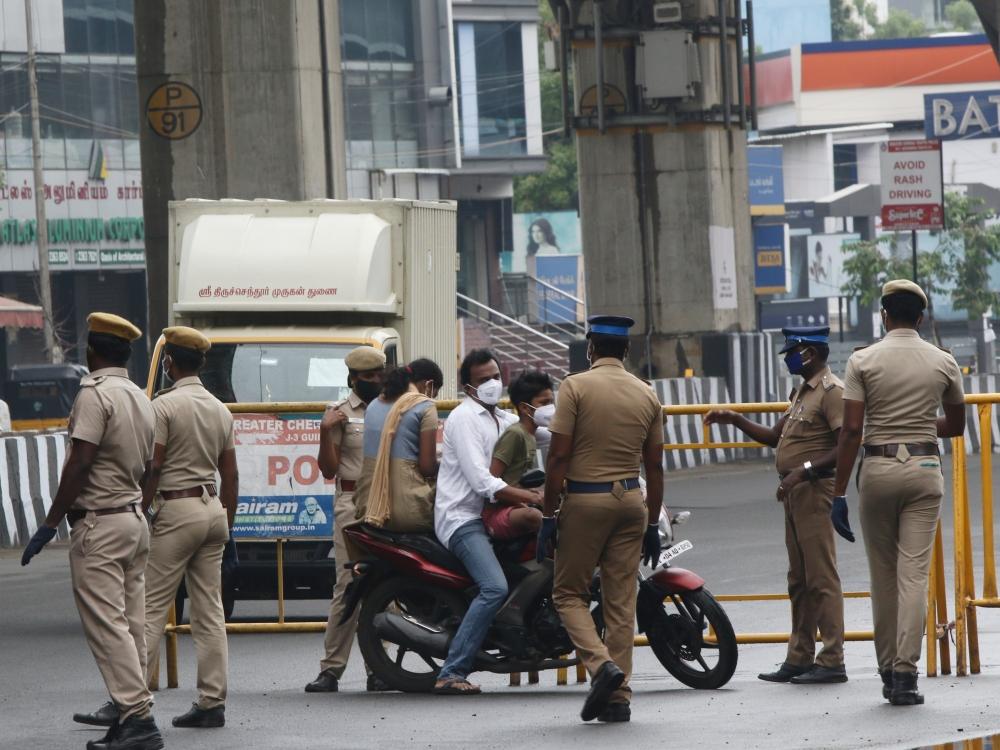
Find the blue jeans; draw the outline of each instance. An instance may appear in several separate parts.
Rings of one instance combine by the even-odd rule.
[[[452,641],[447,658],[441,669],[438,679],[465,679],[473,669],[475,657],[497,613],[503,605],[508,593],[507,583],[481,519],[475,519],[464,524],[455,531],[449,541],[449,548],[462,562],[468,573],[478,585],[479,591],[465,615],[459,628]]]

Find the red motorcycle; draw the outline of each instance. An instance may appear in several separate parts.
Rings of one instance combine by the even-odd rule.
[[[359,604],[361,608],[357,633],[361,653],[372,672],[392,688],[406,692],[430,692],[452,639],[477,589],[458,559],[432,535],[399,533],[364,525],[345,529],[345,533],[367,556],[346,566],[355,576],[346,593],[345,621]],[[735,671],[738,655],[734,630],[723,609],[704,586],[704,580],[693,572],[670,566],[670,560],[692,546],[686,541],[665,550],[656,569],[646,576],[641,571],[637,603],[638,630],[646,635],[657,659],[676,679],[693,688],[716,689],[727,683]],[[552,601],[553,560],[535,561],[535,540],[530,537],[509,541],[495,541],[494,548],[509,583],[509,597],[495,619],[475,662],[475,671],[507,673],[575,666],[574,649]],[[599,632],[603,632],[600,580],[596,574],[591,589],[592,613]],[[671,522],[661,522],[661,538],[671,536]]]

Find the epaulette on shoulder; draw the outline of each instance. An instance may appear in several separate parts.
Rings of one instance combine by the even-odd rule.
[[[823,376],[822,381],[822,385],[825,391],[829,391],[837,387],[843,387],[832,374],[828,374]]]
[[[794,401],[798,391],[798,388],[792,388],[787,398],[788,401],[790,402]]]
[[[857,352],[862,351],[870,347],[872,345],[870,344],[866,345],[860,346],[854,348],[852,352]]]
[[[944,347],[934,345],[941,351],[944,352],[949,355],[953,355],[953,354],[952,350]]]
[[[92,376],[94,377],[88,376],[80,380],[80,387],[94,387],[104,382],[108,376],[105,375]]]
[[[171,392],[175,389],[175,386],[172,386],[165,388],[158,391],[153,395],[152,400],[154,400],[164,394]]]

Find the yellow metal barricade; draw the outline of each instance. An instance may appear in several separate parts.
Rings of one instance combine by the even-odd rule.
[[[954,459],[953,491],[954,497],[954,562],[956,671],[957,675],[978,674],[981,668],[978,629],[977,607],[998,608],[1000,604],[997,587],[995,543],[993,523],[992,459],[993,449],[993,412],[996,404],[1000,402],[1000,394],[968,394],[965,402],[976,407],[980,440],[981,480],[981,504],[983,539],[983,586],[981,595],[977,596],[974,572],[974,551],[971,534],[971,516],[969,505],[964,437],[952,439]]]
[[[996,580],[992,506],[992,406],[1000,401],[1000,394],[972,394],[965,401],[978,407],[981,440],[984,543],[984,585],[982,598],[975,598],[964,439],[959,437],[952,441],[955,532],[954,557],[955,561],[956,653],[957,675],[966,675],[968,663],[973,673],[979,673],[980,667],[976,607],[1000,607]],[[928,592],[927,636],[927,676],[951,673],[942,531],[939,523],[934,546]],[[325,632],[326,621],[287,622],[285,618],[283,551],[284,540],[277,539],[278,608],[276,622],[227,623],[227,633]],[[667,418],[703,415],[714,409],[726,409],[743,414],[782,413],[788,408],[788,402],[757,403],[670,405],[662,408]],[[249,403],[228,405],[233,414],[260,413],[323,413],[326,403]],[[767,447],[753,441],[712,441],[711,427],[702,423],[702,442],[664,444],[664,451],[735,449],[759,449]],[[190,633],[190,626],[177,624],[172,607],[166,631],[168,687],[177,687],[177,635]],[[740,633],[736,640],[742,644],[773,644],[787,642],[788,633]],[[788,593],[715,596],[721,602],[788,601]],[[850,641],[872,640],[872,631],[846,631],[845,638]],[[459,401],[438,401],[438,411],[451,411]],[[869,592],[845,592],[845,598],[869,598]],[[558,669],[557,684],[567,684],[567,669]],[[577,683],[585,681],[585,672],[579,665],[576,670]],[[636,636],[635,646],[648,646],[646,636]],[[521,685],[521,675],[511,675],[511,686]],[[529,682],[537,682],[537,673],[531,673]],[[931,643],[939,643],[939,649],[930,648]]]

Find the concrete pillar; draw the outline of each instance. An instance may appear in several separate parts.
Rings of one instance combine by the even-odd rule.
[[[626,26],[634,16],[618,2],[602,2],[606,26],[603,43],[607,130],[602,134],[593,125],[595,95],[586,92],[596,85],[596,45],[589,37],[593,32],[593,2],[585,2],[573,20],[579,36],[573,46],[583,247],[586,258],[588,307],[592,313],[626,314],[638,321],[632,347],[632,363],[645,374],[658,378],[683,374],[684,368],[701,369],[701,334],[755,329],[755,307],[749,207],[747,199],[746,136],[737,123],[727,130],[722,123],[695,122],[699,112],[714,112],[721,121],[722,83],[719,37],[706,34],[694,39],[702,82],[694,87],[694,98],[675,100],[673,117],[641,100],[636,82],[637,37]],[[683,21],[705,20],[717,15],[717,0],[686,0],[681,4]],[[732,111],[737,107],[737,46],[731,36],[728,46]],[[664,60],[662,69],[647,72],[647,77],[670,75],[669,63]],[[580,116],[592,116],[582,128]],[[726,0],[731,15],[735,2]]]
[[[184,139],[172,140],[154,132],[143,110],[140,130],[148,277],[149,330],[156,333],[166,324],[168,312],[167,285],[167,201],[191,198],[269,198],[291,200],[346,196],[342,78],[340,60],[339,0],[143,0],[134,7],[139,96],[143,108],[156,88],[169,81],[186,83],[196,91],[201,103],[201,123]]]

